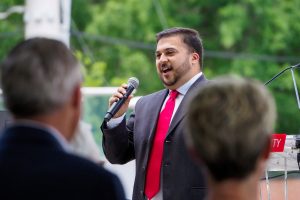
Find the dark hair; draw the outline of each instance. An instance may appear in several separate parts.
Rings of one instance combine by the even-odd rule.
[[[195,52],[199,54],[200,57],[199,62],[201,70],[203,67],[203,46],[201,37],[199,35],[198,31],[194,30],[194,29],[178,27],[174,27],[174,28],[167,29],[160,32],[156,34],[156,41],[158,42],[161,38],[168,37],[176,35],[180,35],[182,37],[182,41],[190,48],[191,52]]]

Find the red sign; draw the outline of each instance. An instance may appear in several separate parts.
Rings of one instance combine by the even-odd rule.
[[[286,134],[272,134],[271,152],[283,152],[284,150],[285,143],[286,139]]]

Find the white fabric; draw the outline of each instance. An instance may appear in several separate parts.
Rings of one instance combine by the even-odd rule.
[[[93,134],[91,130],[91,125],[86,123],[82,121],[81,120],[74,135],[70,142],[70,145],[73,153],[75,153],[75,154],[91,160],[97,163],[99,163],[103,162],[100,158],[100,152],[98,147],[94,139]]]

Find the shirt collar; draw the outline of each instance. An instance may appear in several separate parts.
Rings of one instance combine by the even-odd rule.
[[[43,123],[38,122],[33,120],[21,119],[22,120],[18,120],[14,121],[13,125],[16,126],[20,125],[34,127],[34,128],[38,128],[42,130],[44,130],[53,136],[59,143],[66,152],[70,152],[70,146],[66,139],[61,135],[57,129],[53,127]]]
[[[189,89],[193,84],[202,74],[202,72],[201,72],[197,74],[193,77],[187,82],[178,88],[176,89],[180,94],[185,95]]]

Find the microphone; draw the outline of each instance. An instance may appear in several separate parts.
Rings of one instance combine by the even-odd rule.
[[[126,100],[130,95],[133,91],[135,88],[136,90],[139,84],[139,80],[137,78],[133,77],[132,77],[128,79],[128,88],[127,86],[126,92],[123,96],[123,97],[118,100],[119,101],[113,103],[111,107],[110,107],[106,113],[105,118],[104,116],[104,121],[107,122],[117,113]]]

